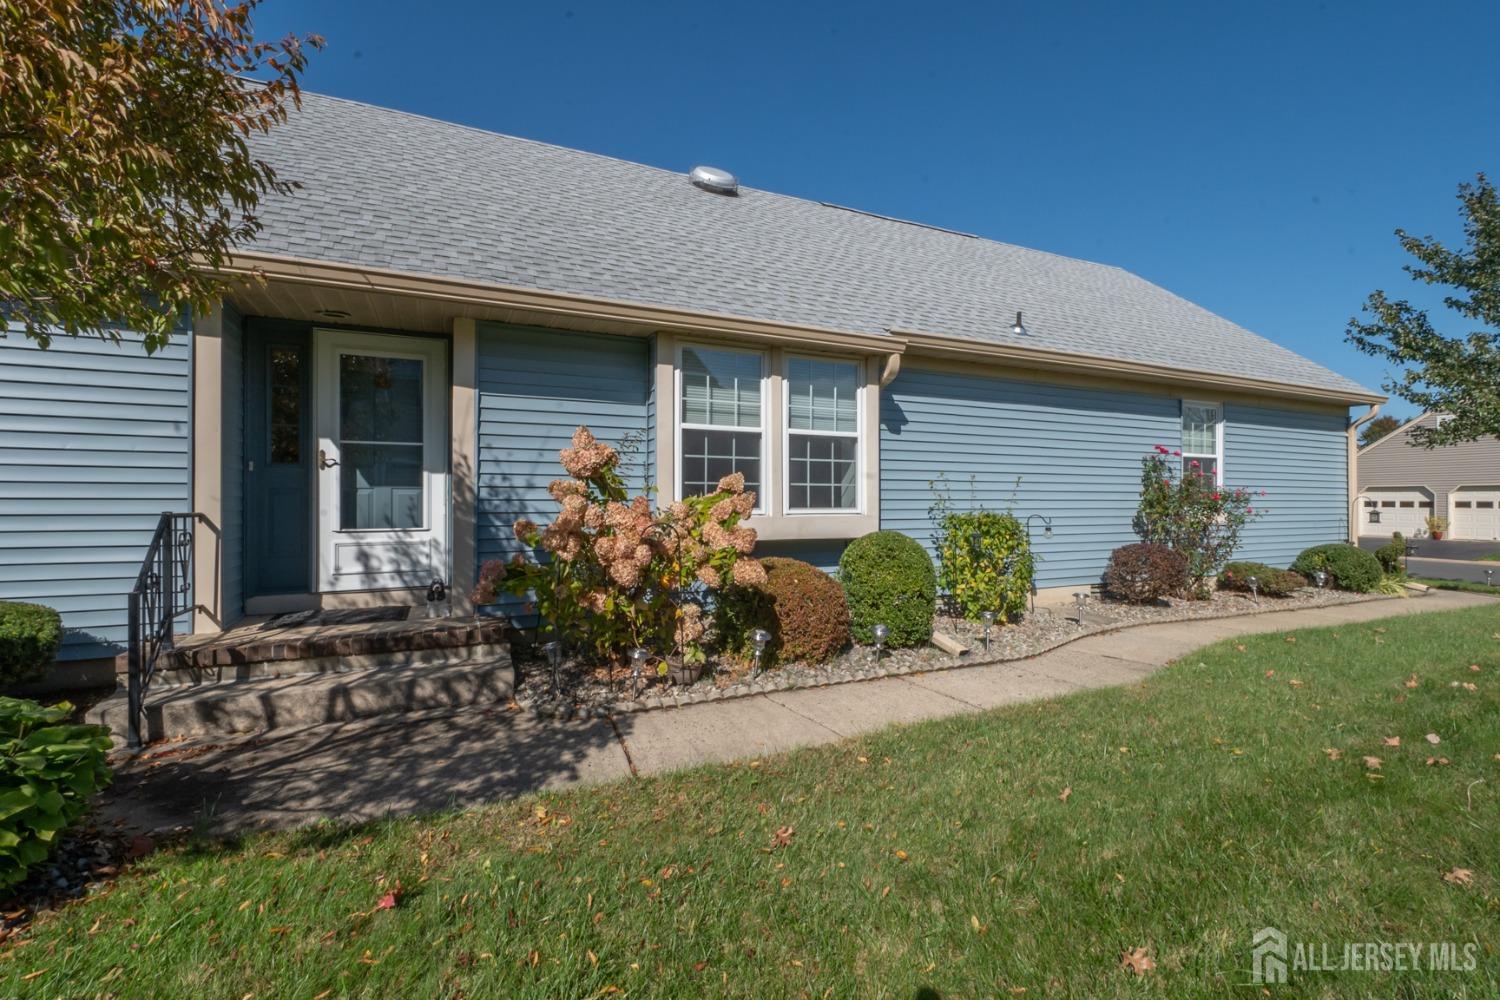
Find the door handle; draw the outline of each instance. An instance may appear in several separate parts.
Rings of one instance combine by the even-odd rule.
[[[326,451],[323,449],[319,449],[318,455],[319,469],[326,469],[331,468],[339,464],[337,460],[328,458]]]

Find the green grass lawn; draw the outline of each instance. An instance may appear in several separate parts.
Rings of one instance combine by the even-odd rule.
[[[1138,685],[884,732],[827,748],[424,819],[256,837],[234,845],[190,842],[143,860],[108,893],[39,920],[24,943],[2,951],[0,995],[323,996],[597,997],[606,995],[871,997],[1251,994],[1249,937],[1266,924],[1339,953],[1346,940],[1477,943],[1479,968],[1466,973],[1299,973],[1275,995],[1496,995],[1500,980],[1500,610],[1478,609],[1220,643]],[[1142,947],[1156,966],[1140,978],[1119,966],[1122,951]],[[1467,886],[1443,880],[1455,868],[1473,871]]]

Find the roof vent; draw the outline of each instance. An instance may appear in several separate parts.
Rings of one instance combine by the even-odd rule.
[[[702,189],[715,193],[731,195],[737,194],[739,185],[738,180],[732,173],[712,166],[700,165],[694,167],[689,174],[689,182]]]

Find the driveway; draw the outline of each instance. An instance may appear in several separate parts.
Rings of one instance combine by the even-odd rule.
[[[1408,539],[1416,546],[1419,556],[1432,559],[1453,560],[1478,560],[1486,556],[1500,555],[1500,541],[1460,540],[1443,539],[1438,541],[1428,538]],[[1358,543],[1361,548],[1372,552],[1390,541],[1389,537],[1377,536],[1361,536]]]

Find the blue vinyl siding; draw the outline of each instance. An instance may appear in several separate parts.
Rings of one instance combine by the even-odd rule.
[[[549,482],[565,475],[558,461],[558,451],[569,446],[572,433],[582,423],[601,440],[617,447],[628,434],[637,437],[637,451],[625,472],[632,491],[643,489],[646,479],[646,432],[649,425],[650,345],[646,339],[483,324],[477,330],[477,374],[479,398],[479,462],[476,502],[476,546],[479,561],[509,557],[520,548],[513,535],[513,522],[524,516],[543,524],[550,522],[558,508],[546,491]]]
[[[168,347],[148,357],[136,335],[125,333],[121,344],[58,335],[48,350],[38,348],[15,329],[0,337],[0,599],[34,601],[59,609],[67,631],[61,660],[112,656],[124,648],[127,598],[161,511],[190,511],[191,335],[185,328]]]
[[[1307,546],[1348,539],[1347,445],[1347,412],[1319,412],[1230,403],[1224,408],[1225,485],[1267,491],[1267,496],[1256,500],[1268,513],[1246,528],[1238,556],[1285,567]]]
[[[1173,397],[908,368],[881,394],[881,526],[911,535],[930,547],[932,527],[928,512],[934,496],[929,482],[945,474],[955,507],[1012,508],[1021,519],[1036,512],[1053,518],[1054,538],[1044,539],[1041,522],[1033,522],[1039,588],[1098,580],[1111,549],[1135,540],[1130,523],[1139,497],[1140,457],[1157,443],[1170,444],[1180,438],[1180,403]]]
[[[221,619],[227,626],[242,617],[244,596],[244,504],[243,500],[244,458],[243,424],[244,420],[244,349],[242,316],[226,302],[223,306],[221,396],[222,446],[221,487],[222,507],[221,522]]]

